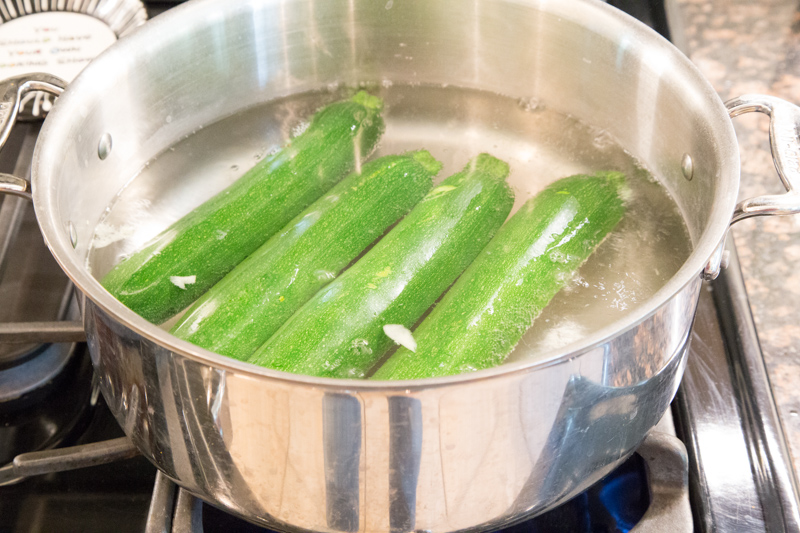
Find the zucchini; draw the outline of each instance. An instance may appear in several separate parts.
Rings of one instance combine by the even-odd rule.
[[[580,266],[622,218],[624,211],[625,177],[619,172],[601,172],[591,176],[577,175],[556,181],[530,200],[510,219],[414,333],[416,353],[401,347],[373,374],[372,379],[410,379],[450,375],[479,370],[501,364],[533,322],[535,318],[559,290],[566,285]]]
[[[472,261],[505,220],[513,204],[513,195],[505,180],[509,170],[507,164],[485,153],[471,161],[463,171],[453,175],[436,187],[391,231],[347,271],[319,292],[285,323],[248,361],[279,370],[316,376],[351,378],[362,377],[393,343],[383,330],[384,325],[398,324],[410,328]]]
[[[244,360],[262,344],[304,303],[329,282],[392,224],[409,211],[430,189],[433,177],[442,167],[427,151],[422,150],[404,155],[390,155],[364,165],[359,173],[352,173],[309,207],[217,283],[192,306],[171,331],[174,335],[215,352]]]
[[[383,101],[362,91],[349,100],[328,105],[316,113],[307,129],[280,151],[260,162],[232,185],[195,209],[148,242],[143,248],[116,265],[102,280],[103,286],[122,303],[149,321],[160,323],[185,308],[213,285],[301,211],[334,185],[372,151],[383,130],[383,122],[379,114]]]

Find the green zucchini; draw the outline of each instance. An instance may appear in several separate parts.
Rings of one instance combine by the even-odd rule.
[[[308,128],[277,153],[264,159],[233,184],[189,213],[151,240],[140,250],[116,265],[102,280],[103,286],[121,302],[150,322],[160,323],[185,308],[207,290],[300,212],[338,182],[372,151],[384,129],[380,114],[382,100],[360,91],[351,99],[326,106],[315,114]]]
[[[471,161],[463,171],[453,175],[436,187],[391,231],[347,271],[319,292],[296,313],[263,345],[247,361],[288,372],[317,376],[351,378],[362,377],[393,343],[383,330],[384,325],[411,327],[471,262],[505,220],[513,204],[513,194],[505,181],[509,165],[485,153]]]
[[[591,176],[577,175],[556,181],[526,203],[505,225],[413,334],[416,345],[416,352],[402,347],[375,372],[371,379],[410,379],[450,375],[479,370],[501,364],[533,322],[535,318],[559,290],[566,285],[580,266],[622,218],[624,213],[625,177],[619,172],[601,172]]]
[[[363,165],[360,173],[352,173],[304,211],[228,274],[200,298],[171,330],[174,335],[215,352],[244,360],[262,344],[303,304],[331,280],[392,224],[409,211],[430,189],[433,176],[440,170],[441,164],[425,150],[402,155],[390,155]]]

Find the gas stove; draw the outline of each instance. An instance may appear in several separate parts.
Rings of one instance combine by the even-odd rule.
[[[8,196],[0,202],[0,320],[0,533],[46,531],[167,531],[265,531],[200,501],[176,486],[137,453],[108,410],[94,380],[70,284],[47,251],[38,232],[31,204]],[[669,412],[630,459],[591,488],[556,509],[506,529],[515,532],[609,532],[760,531],[800,533],[800,514],[797,485],[767,376],[733,243],[729,242],[730,265],[716,281],[706,284],[700,298],[684,381]],[[17,127],[0,155],[0,172],[26,176],[39,124],[27,123]],[[610,1],[670,37],[663,2]],[[148,2],[150,17],[178,2]]]

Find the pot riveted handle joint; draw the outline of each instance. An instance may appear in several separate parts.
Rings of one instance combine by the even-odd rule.
[[[788,215],[800,213],[800,107],[773,96],[755,94],[742,96],[729,100],[725,104],[731,118],[750,112],[760,112],[770,116],[770,142],[773,159],[778,175],[787,192],[783,194],[757,196],[743,200],[736,205],[730,225],[748,217],[771,215]],[[707,263],[702,273],[703,279],[714,280],[725,266],[726,260],[724,251],[725,239],[723,238],[717,249]]]
[[[4,146],[18,117],[20,106],[25,95],[33,91],[43,91],[58,97],[63,91],[66,83],[57,77],[42,73],[35,73],[7,79],[0,83],[0,150]],[[27,180],[5,174],[0,174],[0,192],[30,198],[30,186]]]
[[[770,116],[770,142],[773,159],[778,175],[787,192],[783,194],[759,196],[743,200],[736,206],[732,219],[731,224],[748,217],[766,215],[786,215],[800,213],[800,107],[779,98],[765,95],[744,95],[726,102],[726,106],[732,118],[748,112],[760,112]]]
[[[0,192],[25,198],[31,199],[31,189],[30,184],[27,180],[11,175],[3,173],[0,173]]]

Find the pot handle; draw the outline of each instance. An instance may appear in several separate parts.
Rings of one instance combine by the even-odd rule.
[[[60,96],[66,85],[64,81],[52,75],[41,73],[34,73],[6,79],[0,85],[0,150],[4,146],[17,119],[21,102],[25,95],[34,91],[43,91],[56,96]],[[0,192],[27,198],[31,198],[30,184],[27,180],[7,174],[0,173]]]
[[[770,142],[773,159],[778,175],[787,192],[783,194],[758,196],[746,199],[737,204],[731,221],[731,225],[743,219],[754,216],[771,215],[787,215],[800,213],[800,107],[776,97],[764,95],[744,95],[724,103],[732,118],[748,112],[760,112],[770,116]]]

